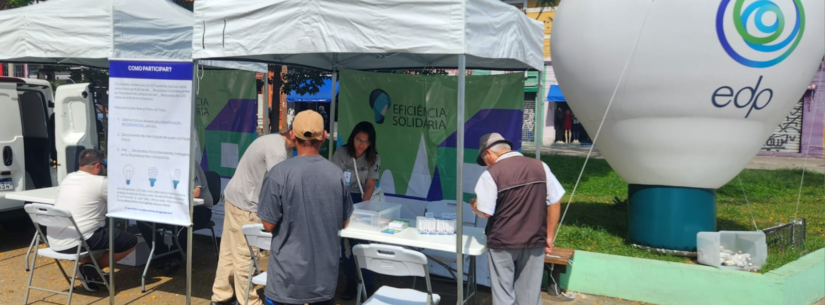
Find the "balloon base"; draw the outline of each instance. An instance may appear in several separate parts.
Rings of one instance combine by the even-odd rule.
[[[651,248],[695,252],[698,232],[716,232],[716,203],[715,190],[698,188],[629,184],[629,191],[628,223],[629,231],[629,238],[633,243]]]

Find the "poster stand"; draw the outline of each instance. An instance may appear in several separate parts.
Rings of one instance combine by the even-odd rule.
[[[110,89],[112,93],[110,103],[113,128],[109,128],[116,141],[110,141],[114,152],[112,165],[125,163],[124,172],[116,171],[110,174],[108,213],[110,232],[114,232],[114,223],[116,218],[147,221],[187,227],[186,266],[186,304],[191,304],[193,215],[194,202],[192,185],[194,176],[195,148],[192,144],[194,134],[197,85],[197,61],[165,61],[159,60],[143,61],[117,60],[111,59],[110,64]],[[115,305],[114,234],[109,234],[109,254],[110,268],[109,303]],[[142,141],[152,141],[147,139],[161,139],[167,143],[162,147],[169,151],[141,151],[137,149]],[[153,118],[149,120],[137,114],[133,117],[123,116],[129,110],[135,109],[134,103],[126,103],[135,100],[146,101],[134,111],[153,114]],[[189,132],[176,135],[165,127],[163,136],[153,135],[152,129],[161,129],[165,125],[180,126],[178,132]],[[148,169],[147,181],[132,178],[138,174],[134,167]],[[179,118],[182,111],[176,107],[186,109],[188,122],[171,119],[165,120],[163,116]],[[183,176],[180,168],[184,166],[189,170]],[[185,98],[187,105],[180,104],[181,98]],[[185,208],[179,204],[186,204]]]

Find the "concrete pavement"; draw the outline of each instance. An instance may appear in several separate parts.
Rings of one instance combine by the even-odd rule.
[[[765,156],[757,156],[745,167],[748,169],[767,170],[786,169],[800,169],[804,168],[805,170],[820,173],[825,173],[825,159],[817,158],[793,158]],[[542,154],[548,154],[583,157],[586,157],[592,146],[584,146],[577,144],[554,144],[551,146],[543,146],[541,150]],[[531,153],[535,153],[535,145],[529,145],[525,144],[521,147],[523,152]],[[593,148],[591,158],[603,158],[596,148]]]

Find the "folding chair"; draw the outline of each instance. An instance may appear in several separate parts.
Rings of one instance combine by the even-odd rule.
[[[251,224],[242,226],[242,231],[247,242],[252,259],[249,270],[248,278],[251,278],[251,283],[247,282],[246,299],[245,305],[248,304],[248,298],[251,286],[256,285],[266,285],[267,279],[267,272],[262,272],[258,275],[253,277],[253,270],[259,270],[257,263],[258,256],[254,252],[253,247],[266,250],[270,250],[271,246],[272,234],[265,231],[262,224]]]
[[[67,305],[71,304],[74,284],[80,264],[81,258],[90,257],[94,267],[104,281],[102,282],[92,281],[88,279],[83,280],[105,285],[108,289],[109,285],[108,281],[98,264],[97,259],[101,257],[94,254],[102,254],[106,250],[94,251],[90,252],[86,251],[81,251],[81,248],[90,249],[78,228],[71,214],[71,212],[65,209],[45,204],[33,203],[25,206],[24,209],[29,215],[35,225],[37,231],[36,239],[40,237],[48,245],[45,235],[41,230],[40,225],[53,228],[73,228],[77,234],[77,239],[82,247],[78,247],[76,254],[66,254],[60,253],[50,248],[41,249],[34,247],[34,255],[31,263],[24,304],[28,304],[29,292],[33,289],[66,295],[68,296]],[[54,259],[59,268],[70,286],[68,293],[32,286],[33,275],[35,271],[34,267],[38,255]],[[75,262],[71,280],[58,260],[67,260]]]
[[[429,275],[428,260],[425,255],[420,252],[396,246],[379,244],[360,244],[353,247],[353,253],[356,257],[356,269],[359,275],[358,294],[356,300],[356,305],[361,305],[361,296],[368,296],[363,280],[362,267],[377,273],[393,276],[408,276],[425,277],[427,289],[426,293],[412,289],[402,289],[386,286],[380,288],[362,304],[367,305],[380,305],[384,304],[403,305],[424,304],[429,305],[438,304],[441,298],[438,294],[433,294]]]
[[[220,190],[221,184],[221,179],[217,172],[209,171],[205,173],[207,186],[214,201],[214,206],[217,206],[221,201],[221,194]],[[216,260],[219,256],[219,245],[218,245],[215,233],[214,228],[216,224],[211,220],[202,226],[197,226],[193,228],[193,232],[206,229],[209,229],[211,232]]]

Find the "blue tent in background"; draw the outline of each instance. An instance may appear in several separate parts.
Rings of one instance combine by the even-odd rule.
[[[566,100],[559,86],[557,85],[551,85],[548,93],[547,100],[549,102],[566,102]]]
[[[294,91],[290,92],[286,99],[288,103],[301,102],[306,103],[319,102],[323,103],[327,103],[331,102],[331,91],[332,89],[331,82],[326,82],[319,88],[319,92],[313,94],[299,95]],[[336,95],[339,90],[341,86],[336,86]]]

